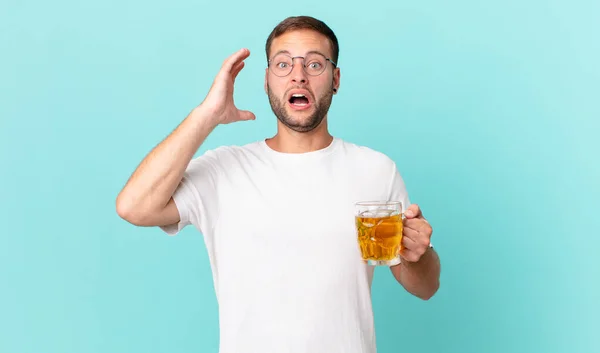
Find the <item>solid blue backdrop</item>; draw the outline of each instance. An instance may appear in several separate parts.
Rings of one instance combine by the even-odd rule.
[[[397,162],[413,202],[418,203],[434,228],[433,240],[442,260],[441,290],[428,302],[408,295],[385,269],[377,269],[373,290],[379,352],[544,353],[599,351],[599,282],[598,240],[600,77],[600,4],[596,1],[372,1],[352,4],[348,1],[294,2],[251,1],[242,3],[189,1],[3,1],[0,7],[0,221],[0,353],[218,352],[218,317],[208,260],[201,235],[191,227],[175,238],[154,229],[134,227],[117,217],[114,199],[136,166],[204,97],[224,58],[244,46],[252,53],[237,81],[235,96],[238,107],[253,110],[258,120],[218,127],[198,153],[225,144],[243,144],[275,134],[276,122],[263,89],[265,61],[264,44],[271,29],[286,16],[308,13],[331,25],[340,40],[341,87],[329,113],[332,134],[384,152]]]

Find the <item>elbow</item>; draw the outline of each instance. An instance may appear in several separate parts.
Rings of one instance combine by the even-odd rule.
[[[119,217],[128,222],[134,225],[139,226],[143,225],[143,221],[138,212],[136,212],[135,207],[131,202],[127,202],[123,196],[120,193],[116,200],[116,211]]]

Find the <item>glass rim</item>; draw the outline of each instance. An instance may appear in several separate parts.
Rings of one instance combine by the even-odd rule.
[[[402,205],[402,201],[358,201],[360,202],[355,202],[355,206],[389,206]]]

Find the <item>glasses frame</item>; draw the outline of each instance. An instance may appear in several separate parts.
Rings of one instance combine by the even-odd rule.
[[[294,63],[294,59],[301,58],[302,60],[302,67],[304,72],[308,75],[312,77],[316,77],[321,75],[327,68],[327,62],[330,62],[335,69],[338,65],[332,59],[327,57],[321,53],[317,52],[312,52],[307,54],[307,56],[313,54],[322,55],[325,59],[325,64],[323,70],[319,74],[315,75],[309,73],[306,69],[306,65],[304,64],[306,56],[292,56],[288,54],[284,53],[279,53],[275,54],[272,58],[268,60],[268,68],[271,73],[278,77],[286,77],[290,75],[293,70],[295,65]],[[271,65],[274,58],[280,55],[284,55],[290,58],[292,63],[291,67],[289,71],[286,75],[279,75],[274,72]]]

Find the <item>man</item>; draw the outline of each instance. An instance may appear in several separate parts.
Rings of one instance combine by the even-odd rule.
[[[212,130],[219,125],[255,119],[254,113],[236,108],[233,99],[234,82],[250,52],[243,48],[225,60],[205,100],[188,115],[178,127],[143,160],[117,198],[117,212],[122,218],[137,226],[159,226],[168,234],[173,235],[191,223],[203,234],[208,251],[219,308],[220,353],[247,352],[374,353],[376,349],[370,290],[374,268],[361,261],[354,225],[354,203],[366,200],[397,200],[408,206],[409,202],[404,183],[392,160],[379,152],[334,138],[327,130],[327,114],[333,96],[340,87],[340,70],[336,65],[339,52],[337,38],[328,26],[317,19],[302,16],[285,19],[273,31],[265,44],[268,63],[265,73],[265,89],[277,120],[277,134],[273,137],[243,146],[219,147],[193,159],[195,153]],[[440,267],[438,258],[430,243],[432,229],[415,204],[403,210],[406,215],[401,263],[390,267],[394,278],[409,292],[422,299],[429,299],[438,289]]]

